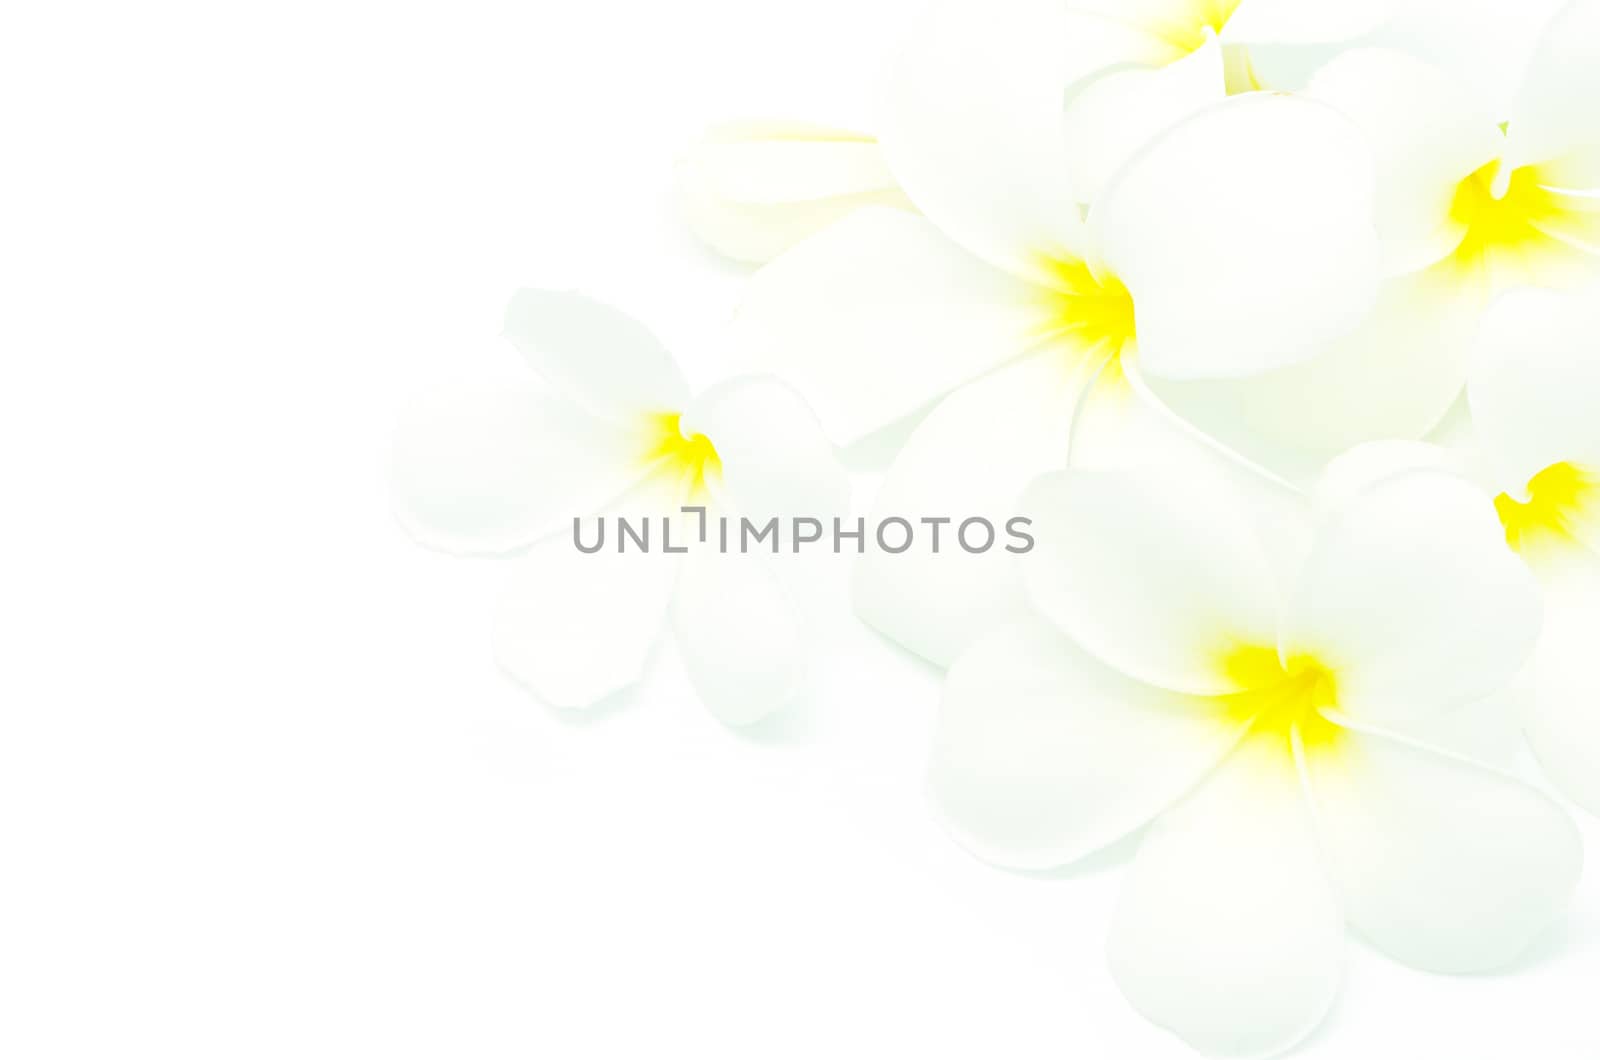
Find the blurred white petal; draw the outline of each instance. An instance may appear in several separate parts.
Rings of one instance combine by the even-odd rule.
[[[1596,119],[1596,109],[1600,104],[1600,0],[1569,0],[1546,26],[1539,38],[1514,101],[1508,126],[1508,161],[1514,166],[1555,163],[1565,187],[1585,189],[1600,188],[1600,123]]]
[[[1044,869],[1068,864],[1136,830],[1179,799],[1223,757],[1240,737],[1241,725],[1223,720],[1213,702],[1153,688],[1121,676],[1036,619],[1026,619],[983,636],[959,659],[944,683],[929,783],[937,808],[956,837],[982,859],[1015,869]]]
[[[587,515],[643,479],[648,471],[638,434],[618,424],[593,417],[562,397],[545,393],[529,380],[444,388],[419,398],[402,416],[396,434],[391,474],[393,506],[402,524],[421,544],[456,553],[500,553],[520,548],[565,525],[573,516]]]
[[[618,310],[577,293],[523,288],[515,294],[506,311],[504,334],[544,379],[599,417],[633,421],[642,413],[680,412],[689,396],[687,385],[673,357],[641,322]]]
[[[742,261],[762,263],[866,204],[911,209],[888,170],[877,142],[864,134],[793,122],[750,120],[717,125],[686,151],[675,169],[680,207],[697,235],[721,254]]]
[[[1065,467],[1074,412],[1104,358],[1058,342],[969,384],[949,395],[920,423],[888,469],[867,524],[874,527],[883,518],[943,517],[951,521],[939,529],[938,552],[934,551],[933,528],[917,525],[914,544],[904,553],[888,554],[871,545],[855,563],[853,586],[854,609],[865,622],[902,645],[940,665],[947,665],[978,635],[1028,610],[1013,554],[1007,551],[1006,523],[1013,517],[1026,517],[1021,502],[1025,487],[1040,473]],[[960,547],[956,536],[962,520],[986,517],[1000,535],[994,548],[971,554]]]
[[[1405,7],[1405,0],[1340,0],[1331,3],[1326,0],[1241,0],[1229,19],[1222,35],[1230,42],[1272,44],[1317,44],[1344,41],[1362,36],[1383,26]]]
[[[665,627],[680,559],[659,550],[660,516],[676,509],[658,481],[640,486],[607,512],[605,546],[592,554],[580,553],[569,533],[542,542],[513,563],[511,581],[497,608],[494,632],[494,654],[502,667],[543,701],[562,709],[587,708],[637,683]],[[619,550],[614,516],[651,519],[652,551]],[[593,520],[585,520],[584,543],[593,544]]]
[[[1344,0],[1336,5],[1313,0],[1154,0],[1066,0],[1072,9],[1122,21],[1152,35],[1194,48],[1207,30],[1227,40],[1243,43],[1315,44],[1346,40],[1370,31],[1392,16],[1397,0]]]
[[[1308,756],[1308,769],[1322,833],[1350,926],[1388,954],[1412,967],[1452,974],[1486,972],[1505,967],[1519,957],[1565,910],[1575,888],[1583,860],[1580,836],[1569,817],[1553,800],[1511,776],[1407,742],[1375,734],[1348,732],[1335,752]]]
[[[1591,298],[1528,289],[1507,294],[1490,307],[1479,330],[1468,389],[1476,432],[1497,475],[1499,487],[1521,500],[1532,477],[1554,464],[1567,461],[1600,471],[1600,309]]]
[[[678,646],[693,685],[710,710],[726,724],[738,726],[758,722],[786,704],[798,686],[802,672],[802,646],[797,614],[774,572],[761,554],[693,547],[684,562],[673,604],[672,622]]]
[[[1093,203],[1112,176],[1142,147],[1175,123],[1226,96],[1222,46],[1211,37],[1200,48],[1176,61],[1159,67],[1119,66],[1074,87],[1066,97],[1065,120],[1070,186],[1080,202]]]
[[[1076,16],[1062,0],[941,0],[918,22],[892,70],[881,139],[891,170],[913,202],[951,238],[993,265],[1042,282],[1050,277],[1040,258],[1083,257],[1083,227],[1070,176],[1070,149],[1064,133],[1062,108],[1069,86],[1082,77],[1120,62],[1144,62],[1170,54],[1136,30],[1107,19]]]
[[[1393,20],[1368,39],[1368,43],[1403,50],[1450,71],[1463,93],[1469,93],[1475,106],[1488,112],[1497,123],[1511,117],[1512,101],[1525,74],[1541,33],[1566,0],[1431,0],[1406,0]]]
[[[1086,398],[1074,422],[1070,466],[1095,471],[1123,471],[1142,476],[1157,468],[1163,480],[1190,479],[1234,509],[1237,518],[1250,526],[1273,573],[1273,585],[1284,585],[1301,568],[1311,528],[1307,503],[1300,488],[1244,460],[1162,404],[1146,387],[1132,365],[1116,385],[1097,385]]]
[[[1384,723],[1385,733],[1412,741],[1442,752],[1463,757],[1485,766],[1509,771],[1515,764],[1526,746],[1517,704],[1526,698],[1518,684],[1471,703],[1438,713],[1415,718],[1392,719]]]
[[[1354,331],[1308,361],[1245,378],[1181,381],[1144,377],[1152,392],[1169,408],[1245,459],[1295,483],[1309,484],[1327,461],[1350,447],[1372,440],[1422,438],[1440,421],[1460,395],[1466,380],[1470,338],[1481,306],[1478,299],[1434,271],[1424,271],[1386,281],[1371,315]]]
[[[1270,566],[1254,533],[1224,488],[1191,476],[1150,468],[1139,474],[1074,469],[1043,476],[1030,486],[1021,504],[1035,518],[1036,547],[1023,562],[1023,578],[1034,605],[1076,641],[1122,673],[1168,689],[1197,694],[1223,694],[1240,688],[1225,664],[1229,652],[1240,645],[1271,645],[1276,639],[1277,605]]]
[[[1045,335],[1053,312],[1043,289],[985,264],[942,235],[928,219],[899,211],[872,208],[859,211],[762,268],[753,278],[731,330],[730,343],[756,370],[769,371],[795,388],[817,415],[827,436],[844,446],[920,409],[949,390],[1025,352]]]
[[[1321,1023],[1337,995],[1342,974],[1345,927],[1315,839],[1313,821],[1293,764],[1274,743],[1248,739],[1196,792],[1159,818],[1141,845],[1115,915],[1109,945],[1110,967],[1123,993],[1142,1014],[1209,1056],[1248,1058],[1270,1057],[1292,1047]]]
[[[1426,441],[1400,440],[1373,441],[1352,448],[1327,464],[1312,490],[1312,501],[1319,515],[1331,517],[1368,489],[1392,477],[1414,471],[1428,470],[1467,475],[1467,462],[1460,452]]]
[[[1377,298],[1379,242],[1372,226],[1373,166],[1371,153],[1356,127],[1327,105],[1299,98],[1254,93],[1210,107],[1169,130],[1138,155],[1110,185],[1089,216],[1105,262],[1131,291],[1136,308],[1140,363],[1146,375],[1183,379],[1246,376],[1312,358],[1360,324]]]
[[[1561,792],[1592,813],[1600,814],[1600,668],[1594,661],[1595,644],[1600,644],[1600,556],[1571,556],[1558,575],[1545,583],[1545,622],[1533,663],[1534,691],[1523,714],[1524,729],[1545,773]]]
[[[1314,75],[1307,94],[1329,104],[1356,123],[1373,148],[1377,166],[1377,227],[1384,244],[1385,270],[1392,275],[1420,269],[1442,259],[1459,245],[1466,232],[1465,220],[1451,214],[1460,182],[1499,157],[1506,143],[1491,114],[1477,109],[1447,72],[1403,52],[1363,47],[1342,54]]]
[[[1421,715],[1472,702],[1506,687],[1530,654],[1541,623],[1539,589],[1528,569],[1505,546],[1504,533],[1486,493],[1457,475],[1414,470],[1385,479],[1364,490],[1319,525],[1311,553],[1287,605],[1281,651],[1285,659],[1309,654],[1334,673],[1340,710],[1367,720]]]

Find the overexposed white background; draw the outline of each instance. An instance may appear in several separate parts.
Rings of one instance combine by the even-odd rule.
[[[717,341],[745,274],[696,247],[674,217],[668,188],[672,154],[702,126],[725,117],[772,114],[870,127],[874,85],[914,2],[908,0],[436,3],[24,3],[0,19],[0,946],[0,1055],[8,1057],[1018,1057],[1167,1058],[1188,1053],[1125,1007],[1103,967],[1102,942],[1125,850],[1061,878],[1025,878],[986,869],[945,839],[926,811],[921,777],[938,685],[933,674],[848,622],[820,643],[815,687],[787,718],[748,735],[722,729],[692,697],[669,647],[640,691],[590,717],[558,716],[499,675],[487,645],[498,567],[427,553],[404,538],[387,510],[385,466],[393,422],[409,396],[438,382],[516,374],[521,363],[496,337],[503,303],[518,285],[576,286],[643,316],[705,385],[737,362]],[[1345,998],[1306,1057],[1600,1057],[1600,873],[1590,871],[1571,922],[1514,975],[1452,981],[1408,971],[1353,943]]]

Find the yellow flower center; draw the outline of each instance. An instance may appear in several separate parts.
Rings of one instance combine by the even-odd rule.
[[[1250,723],[1249,737],[1279,743],[1286,753],[1291,752],[1295,735],[1306,752],[1330,750],[1342,740],[1345,731],[1325,717],[1321,709],[1336,705],[1336,684],[1332,672],[1310,656],[1291,658],[1286,665],[1280,659],[1276,647],[1244,646],[1230,651],[1223,660],[1223,670],[1243,690],[1223,697],[1228,722],[1236,724]]]
[[[1495,252],[1522,254],[1542,248],[1557,248],[1565,246],[1546,233],[1553,224],[1563,228],[1577,212],[1569,198],[1542,186],[1537,167],[1527,166],[1512,171],[1508,178],[1500,174],[1500,161],[1482,167],[1458,185],[1450,210],[1450,219],[1466,227],[1466,235],[1452,256],[1456,263],[1474,265]]]
[[[701,496],[706,492],[708,479],[721,475],[721,460],[709,437],[700,433],[686,436],[681,429],[681,412],[650,414],[646,428],[642,461],[658,472],[679,480],[691,498]]]
[[[1211,35],[1219,34],[1240,5],[1241,0],[1179,0],[1165,16],[1152,19],[1146,25],[1151,33],[1181,52],[1180,56],[1190,54],[1203,46]]]
[[[1114,374],[1125,346],[1133,340],[1136,334],[1134,302],[1123,282],[1107,272],[1097,272],[1079,259],[1046,259],[1044,263],[1056,285],[1045,292],[1045,318],[1039,330],[1041,340],[1071,337],[1077,347],[1092,354],[1108,357],[1106,375]]]
[[[1520,501],[1503,492],[1493,502],[1505,530],[1508,543],[1516,551],[1524,553],[1532,546],[1542,543],[1574,541],[1574,527],[1583,511],[1600,496],[1600,480],[1572,463],[1558,462],[1542,470],[1529,481],[1527,488],[1528,500]]]

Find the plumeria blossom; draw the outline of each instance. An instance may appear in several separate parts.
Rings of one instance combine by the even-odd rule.
[[[1528,66],[1508,120],[1502,125],[1444,70],[1394,50],[1361,49],[1344,53],[1314,75],[1307,92],[1341,110],[1361,127],[1374,147],[1379,165],[1378,222],[1388,272],[1402,274],[1438,266],[1459,284],[1476,286],[1484,294],[1520,285],[1586,282],[1595,276],[1600,207],[1582,193],[1600,189],[1600,134],[1592,115],[1600,96],[1600,1],[1572,0],[1546,26]]]
[[[808,409],[791,391],[768,379],[734,379],[692,397],[673,358],[641,323],[590,299],[569,293],[523,289],[507,308],[504,333],[548,386],[520,385],[460,388],[431,395],[407,413],[397,432],[393,476],[394,505],[403,524],[424,544],[459,554],[517,554],[510,588],[497,612],[494,641],[500,665],[542,699],[562,709],[588,707],[635,683],[668,624],[697,691],[716,716],[731,724],[753,723],[784,704],[802,674],[801,623],[776,573],[760,554],[703,547],[696,515],[681,516],[684,505],[759,519],[793,511],[813,515],[841,510],[848,485]],[[636,519],[678,518],[673,552],[621,550],[615,538],[593,555],[578,552],[572,519],[602,512]]]
[[[1064,464],[1074,434],[1120,435],[1142,415],[1141,379],[1247,376],[1285,355],[1309,359],[1353,332],[1368,314],[1378,285],[1369,152],[1346,120],[1321,103],[1266,94],[1236,97],[1206,108],[1155,138],[1102,192],[1085,219],[1071,191],[1068,156],[1049,108],[1011,117],[1020,127],[997,131],[1006,111],[974,82],[969,105],[884,131],[890,162],[924,215],[861,209],[758,271],[732,329],[735,346],[801,392],[835,442],[847,445],[943,399],[912,436],[887,475],[877,508],[899,514],[1009,516],[1029,479]],[[922,548],[897,556],[868,556],[858,567],[856,606],[865,620],[921,655],[946,664],[972,635],[1015,608],[1020,597],[1003,556],[934,555]],[[952,82],[972,83],[963,53],[944,55]]]
[[[1478,484],[1493,501],[1508,545],[1529,564],[1543,589],[1545,620],[1539,643],[1518,690],[1524,730],[1547,775],[1564,793],[1593,812],[1600,813],[1600,683],[1590,659],[1600,640],[1600,416],[1600,309],[1594,299],[1530,289],[1507,295],[1491,308],[1477,342],[1468,390],[1474,430],[1471,448],[1446,449],[1421,444],[1377,443],[1355,449],[1330,465],[1328,477],[1342,494],[1425,467],[1454,472]]]
[[[889,171],[876,140],[865,134],[801,122],[753,119],[720,123],[687,149],[676,165],[677,196],[682,212],[695,233],[716,251],[739,261],[764,262],[864,205],[912,209]]]
[[[1051,149],[1026,140],[1047,129],[1074,148],[1053,162],[1051,173],[996,173],[984,192],[1021,193],[1018,181],[1062,173],[1079,201],[1089,203],[1128,156],[1167,126],[1231,93],[1265,88],[1251,49],[1327,44],[1353,39],[1388,23],[1398,0],[1350,0],[1337,4],[1282,0],[939,0],[919,23],[895,71],[888,100],[897,164],[893,173],[870,135],[810,123],[776,119],[747,119],[720,123],[687,149],[677,166],[678,196],[683,213],[697,235],[719,252],[738,260],[762,263],[864,204],[912,208],[896,177],[955,224],[944,190],[949,178],[931,173],[949,164],[968,176],[998,161]],[[963,115],[962,138],[944,142],[944,158],[928,150],[942,139],[942,124],[951,114]],[[1026,192],[1058,200],[1062,187],[1040,182]]]
[[[1039,181],[1040,169],[1011,174],[993,166],[1029,151],[1058,153],[1069,187],[1080,202],[1092,203],[1118,168],[1150,139],[1181,119],[1233,93],[1263,88],[1249,51],[1259,45],[1307,45],[1349,40],[1383,25],[1394,12],[1394,0],[1084,0],[938,0],[916,28],[893,75],[883,136],[893,169],[912,199],[925,209],[945,215],[975,206],[971,188],[962,189],[958,203],[944,201],[950,189],[981,173],[990,196],[1055,199],[1061,189]],[[940,137],[938,123],[955,114],[968,118],[952,135]],[[1052,143],[1029,143],[1049,122],[1063,134]],[[948,233],[967,244],[969,231],[949,226]]]
[[[1537,37],[1504,126],[1475,92],[1444,69],[1398,50],[1366,48],[1344,52],[1314,75],[1306,93],[1337,108],[1364,129],[1378,162],[1377,225],[1383,241],[1387,282],[1375,313],[1358,338],[1312,360],[1267,371],[1255,379],[1226,384],[1149,381],[1164,404],[1234,450],[1282,474],[1302,476],[1348,446],[1380,437],[1422,437],[1461,395],[1474,330],[1493,295],[1520,286],[1580,286],[1600,278],[1600,66],[1600,0],[1577,0],[1564,5]]]
[[[1321,1022],[1339,990],[1346,925],[1400,962],[1440,973],[1475,973],[1511,963],[1564,911],[1581,871],[1581,839],[1559,804],[1529,785],[1419,738],[1432,721],[1506,686],[1523,663],[1540,629],[1539,586],[1508,550],[1488,497],[1460,476],[1419,469],[1360,488],[1315,522],[1296,574],[1278,583],[1256,528],[1208,482],[1151,472],[1068,470],[1045,475],[1030,487],[1039,545],[1024,565],[1024,583],[1039,615],[988,633],[959,658],[945,682],[931,771],[934,802],[957,838],[985,860],[1027,871],[1067,865],[1145,827],[1109,936],[1108,957],[1116,982],[1137,1010],[1211,1056],[1260,1057],[1287,1050]]]
[[[1525,731],[1548,776],[1573,800],[1600,815],[1600,681],[1593,663],[1594,646],[1600,643],[1600,299],[1529,290],[1504,297],[1490,310],[1480,335],[1468,391],[1473,420],[1509,543],[1538,573],[1545,592],[1546,625],[1531,666],[1532,690],[1526,700]]]

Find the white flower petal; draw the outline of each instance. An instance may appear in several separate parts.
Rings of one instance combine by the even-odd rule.
[[[829,198],[893,188],[895,183],[872,136],[847,130],[791,121],[754,119],[726,122],[710,129],[687,153],[686,160],[698,168],[714,194],[737,202],[769,205]]]
[[[1197,476],[1074,469],[1042,476],[1030,486],[1021,504],[1034,518],[1035,549],[1022,562],[1024,584],[1038,609],[1089,651],[1122,673],[1168,689],[1197,694],[1222,694],[1240,689],[1225,665],[1228,654],[1242,645],[1274,644],[1277,618],[1270,568],[1251,527],[1243,521],[1230,489]]]
[[[1428,435],[1426,440],[1439,446],[1458,450],[1470,464],[1478,464],[1481,460],[1474,428],[1472,424],[1469,404],[1465,391],[1437,426]]]
[[[1238,2],[1207,0],[1066,0],[1074,11],[1090,12],[1133,25],[1154,36],[1170,38],[1180,36],[1192,42],[1204,29],[1219,30],[1223,40],[1232,43],[1307,45],[1339,42],[1370,32],[1391,16],[1398,0],[1345,0],[1335,5],[1316,0],[1245,0]]]
[[[1293,1046],[1321,1023],[1337,995],[1342,972],[1344,933],[1337,901],[1319,855],[1312,818],[1291,760],[1275,742],[1249,739],[1194,794],[1159,818],[1141,845],[1115,916],[1109,946],[1110,965],[1119,987],[1143,1016],[1169,1029],[1208,1056],[1248,1058],[1273,1056]]]
[[[1378,286],[1378,241],[1372,225],[1373,156],[1356,127],[1324,103],[1277,95],[1251,94],[1210,107],[1164,133],[1130,162],[1097,202],[1089,218],[1108,267],[1126,284],[1135,301],[1141,366],[1147,374],[1175,378],[1212,378],[1248,375],[1311,358],[1360,324],[1375,300]]]
[[[1371,442],[1354,447],[1328,463],[1313,488],[1312,497],[1314,507],[1321,516],[1332,516],[1371,487],[1391,477],[1413,471],[1434,471],[1467,475],[1466,462],[1461,452],[1431,442],[1406,440],[1385,440]]]
[[[1153,396],[1133,368],[1125,363],[1123,381],[1108,385],[1103,381],[1089,392],[1074,421],[1070,466],[1087,470],[1128,472],[1144,476],[1156,468],[1164,479],[1191,479],[1234,508],[1238,520],[1252,527],[1272,571],[1272,585],[1285,585],[1298,572],[1308,545],[1311,528],[1308,509],[1302,490],[1244,461],[1174,413]]]
[[[1406,0],[1395,19],[1368,39],[1369,43],[1406,51],[1450,71],[1462,92],[1471,94],[1475,105],[1487,111],[1497,122],[1510,118],[1513,98],[1527,70],[1528,64],[1541,32],[1565,0],[1423,0]]]
[[[1068,87],[1080,78],[1121,62],[1146,62],[1168,53],[1146,35],[1111,20],[1075,15],[1062,0],[994,0],[981,4],[955,0],[941,0],[916,27],[892,71],[881,141],[891,169],[913,202],[953,239],[996,266],[1046,282],[1050,275],[1041,257],[1083,257],[1083,228],[1069,173],[1069,146],[1063,133],[1062,108]]]
[[[911,208],[889,172],[876,141],[862,134],[795,122],[752,120],[725,123],[713,128],[687,150],[675,169],[680,207],[697,235],[720,253],[741,261],[764,262],[865,204]]]
[[[1456,474],[1414,471],[1389,477],[1364,490],[1320,525],[1312,549],[1287,608],[1282,648],[1285,658],[1309,654],[1334,674],[1340,710],[1367,719],[1416,716],[1474,701],[1506,687],[1527,658],[1539,630],[1540,592],[1527,567],[1505,546],[1505,535],[1487,494]]]
[[[1189,55],[1160,67],[1119,67],[1083,81],[1068,93],[1064,118],[1071,188],[1081,202],[1094,203],[1109,179],[1140,149],[1158,134],[1193,113],[1226,97],[1222,47],[1213,37]]]
[[[643,324],[625,313],[577,293],[522,288],[514,295],[507,309],[503,333],[527,359],[536,372],[594,414],[605,418],[633,420],[641,413],[680,412],[688,398],[688,388],[672,356]]]
[[[1166,468],[1198,462],[1215,474],[1228,460],[1209,438],[1154,398],[1137,370],[1137,350],[1130,346],[1085,399],[1072,429],[1071,466],[1100,471],[1118,470],[1138,473],[1152,467]]]
[[[940,814],[961,843],[987,861],[1017,869],[1045,869],[1068,864],[1136,830],[1179,799],[1222,758],[1239,739],[1241,725],[1221,718],[1215,702],[1160,690],[1120,676],[1036,619],[1025,619],[981,637],[954,665],[944,684],[930,774],[931,792]]]
[[[673,605],[673,625],[679,649],[694,687],[711,711],[726,724],[738,726],[758,722],[784,705],[797,689],[802,674],[802,652],[798,618],[773,569],[758,553],[720,552],[711,548],[694,548],[686,558]]]
[[[738,514],[762,520],[772,517],[806,516],[824,520],[849,508],[850,482],[811,411],[795,392],[774,378],[743,377],[721,382],[695,398],[681,420],[684,433],[705,433],[716,449],[721,465],[721,485],[724,496]]]
[[[1554,464],[1565,462],[1600,470],[1600,346],[1600,310],[1592,298],[1529,289],[1506,294],[1490,307],[1479,331],[1468,389],[1475,428],[1502,489],[1521,499],[1531,477]]]
[[[660,516],[676,510],[659,484],[647,482],[607,514],[605,546],[591,555],[579,552],[569,532],[543,542],[515,562],[511,584],[498,605],[494,634],[495,655],[503,669],[547,703],[562,709],[587,708],[637,683],[665,626],[680,557],[659,551]],[[629,541],[628,552],[619,552],[615,517],[624,515],[635,521],[650,514],[652,552],[638,552]],[[583,542],[594,543],[595,520],[584,519]]]
[[[1600,558],[1590,554],[1576,556],[1545,584],[1545,623],[1532,665],[1534,691],[1523,714],[1525,732],[1546,774],[1562,793],[1594,814],[1600,814],[1600,667],[1595,666],[1594,649],[1600,642]]]
[[[1415,967],[1454,975],[1490,971],[1511,964],[1566,909],[1582,865],[1581,838],[1569,817],[1553,800],[1508,775],[1417,745],[1379,735],[1347,732],[1336,747],[1308,756],[1308,768],[1323,837],[1350,925],[1390,956]]]
[[[1570,0],[1545,27],[1534,50],[1512,108],[1508,130],[1507,160],[1514,166],[1565,161],[1563,181],[1567,187],[1600,188],[1600,126],[1594,114],[1600,102],[1600,0]]]
[[[563,398],[541,392],[530,380],[518,380],[495,385],[445,387],[418,400],[403,414],[397,430],[391,473],[393,506],[403,526],[424,545],[456,553],[500,553],[526,546],[574,516],[586,514],[623,493],[647,473],[637,438],[614,423],[594,418]]]
[[[1466,758],[1481,765],[1508,770],[1515,765],[1525,746],[1518,705],[1523,697],[1517,683],[1513,686],[1474,702],[1442,712],[1421,717],[1397,719],[1385,722],[1384,729],[1387,734],[1398,736],[1433,749]]]
[[[1546,232],[1593,253],[1600,253],[1600,221],[1592,215],[1600,206],[1595,206],[1593,196],[1600,187],[1600,144],[1539,165],[1538,172],[1546,189],[1571,190],[1580,200],[1569,196],[1556,199],[1567,209]]]
[[[1159,37],[1173,29],[1179,28],[1198,27],[1206,23],[1214,8],[1207,0],[1067,0],[1066,5],[1076,12],[1094,15],[1123,22],[1151,36]]]
[[[982,263],[940,234],[927,219],[899,211],[870,208],[855,213],[764,267],[753,277],[731,331],[730,342],[758,370],[769,371],[796,389],[817,415],[828,437],[843,446],[918,410],[952,388],[1024,352],[1045,334],[1051,309],[1043,290]]]
[[[688,170],[678,172],[678,192],[681,211],[697,237],[724,257],[751,264],[764,264],[859,209],[876,206],[912,210],[912,206],[897,189],[788,204],[749,204],[714,198],[696,178],[696,174]]]
[[[1332,4],[1326,0],[1242,0],[1224,27],[1223,36],[1228,42],[1264,44],[1321,44],[1350,40],[1364,35],[1382,26],[1404,7],[1404,0],[1341,0]]]
[[[853,592],[855,611],[866,623],[911,650],[940,665],[948,665],[977,636],[1028,609],[1006,527],[1010,519],[1027,516],[1020,505],[1024,489],[1038,474],[1066,466],[1073,414],[1097,367],[1090,354],[1056,343],[962,387],[944,399],[915,430],[888,469],[867,524],[871,527],[892,516],[909,520],[917,534],[910,549],[893,555],[870,544],[854,567]],[[997,544],[984,553],[966,552],[956,539],[962,520],[985,517],[997,532]],[[938,552],[934,552],[934,528],[919,523],[924,517],[954,520],[938,528]]]
[[[1314,75],[1307,94],[1329,104],[1356,123],[1372,145],[1377,165],[1377,227],[1384,244],[1385,271],[1392,275],[1419,269],[1443,259],[1461,243],[1467,225],[1451,213],[1460,182],[1498,158],[1506,143],[1491,114],[1475,109],[1470,98],[1444,70],[1404,53],[1390,49],[1364,48],[1343,53]]]
[[[1437,425],[1458,398],[1465,383],[1471,332],[1477,321],[1480,303],[1435,272],[1426,271],[1386,281],[1370,317],[1353,332],[1308,361],[1240,379],[1173,381],[1150,375],[1144,381],[1164,404],[1234,452],[1292,482],[1309,483],[1327,461],[1348,448],[1370,440],[1420,438]]]

